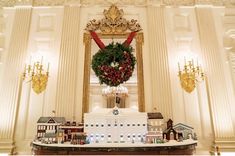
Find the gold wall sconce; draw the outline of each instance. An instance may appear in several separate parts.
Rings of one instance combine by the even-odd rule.
[[[41,62],[34,62],[32,67],[31,63],[27,65],[25,64],[24,70],[22,78],[24,81],[26,78],[31,80],[28,81],[32,81],[32,89],[33,89],[35,93],[39,94],[45,90],[47,85],[49,74],[49,64],[48,62],[47,71],[45,71],[43,64],[43,58],[42,56]]]
[[[197,81],[198,82],[200,82],[204,80],[205,76],[202,70],[201,66],[198,65],[198,60],[196,67],[194,64],[194,60],[186,61],[186,59],[184,59],[184,65],[182,70],[181,70],[179,61],[178,63],[178,75],[180,79],[181,86],[186,92],[190,93],[195,89]]]

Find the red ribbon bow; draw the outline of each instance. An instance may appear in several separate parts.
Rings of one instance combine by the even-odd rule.
[[[91,31],[90,32],[90,33],[92,37],[98,46],[101,50],[105,48],[105,46],[103,42],[101,40],[96,33],[97,32]],[[128,46],[129,46],[136,34],[136,31],[132,32],[128,35],[128,37],[123,43],[123,45],[127,47]]]

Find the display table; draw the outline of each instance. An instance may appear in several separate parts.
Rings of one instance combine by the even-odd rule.
[[[64,144],[43,144],[40,142],[32,142],[32,149],[34,153],[34,154],[39,155],[137,155],[135,154],[142,155],[176,155],[192,155],[195,150],[195,146],[197,145],[197,141],[191,140],[186,140],[182,142],[171,141],[163,144],[154,144],[132,143],[98,143],[94,144],[78,145],[74,145],[66,143]]]

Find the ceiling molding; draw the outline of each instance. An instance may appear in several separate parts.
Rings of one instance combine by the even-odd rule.
[[[146,5],[148,1],[149,0],[81,0],[81,4],[84,5],[113,5],[111,4],[120,5],[135,5],[133,6]]]
[[[165,6],[188,6],[203,5],[222,6],[231,7],[235,7],[235,0],[0,0],[0,7],[4,7],[25,6],[57,6],[72,5],[76,5],[89,6],[98,5],[105,6],[113,4],[118,5],[124,5],[145,6],[160,6],[158,5]]]

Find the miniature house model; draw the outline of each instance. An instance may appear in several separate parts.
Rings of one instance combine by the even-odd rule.
[[[173,128],[173,122],[170,118],[167,122],[167,128],[168,129],[164,130],[163,135],[164,139],[171,140],[177,140],[178,138],[178,134],[177,133]]]
[[[191,127],[181,123],[179,123],[173,126],[173,127],[176,131],[178,133],[179,137],[182,136],[184,140],[191,138],[192,138],[193,134],[193,127]]]
[[[125,108],[126,109],[101,109],[94,111],[96,112],[86,113],[84,115],[84,130],[87,134],[90,143],[96,143],[100,142],[107,143],[130,142],[139,142],[143,141],[144,138],[145,140],[145,135],[147,131],[147,113],[138,112],[134,110]]]
[[[66,122],[67,123],[60,126],[59,125],[59,129],[64,131],[64,141],[71,141],[72,139],[73,137],[74,139],[75,135],[77,135],[83,132],[83,125],[81,125],[77,124],[74,120],[74,122],[68,122],[70,121]]]
[[[148,121],[147,119],[148,125],[148,133],[146,135],[146,142],[149,143],[154,143],[158,140],[162,140],[163,138],[163,130],[165,130],[165,126],[163,117],[161,113],[159,112],[156,112],[152,113],[147,113],[148,117]]]
[[[64,117],[40,117],[38,121],[37,122],[37,138],[42,138],[44,137],[51,138],[55,137],[54,135],[58,129],[60,125],[64,124],[66,121]],[[45,136],[45,135],[47,132],[48,134]]]

